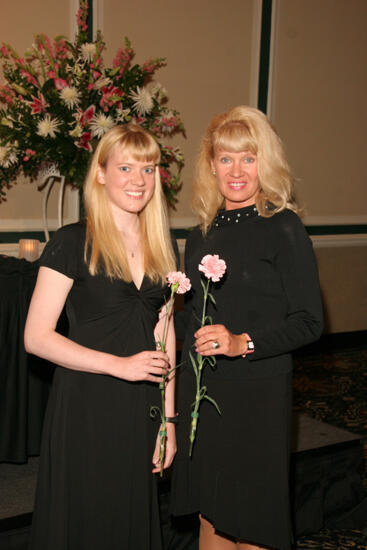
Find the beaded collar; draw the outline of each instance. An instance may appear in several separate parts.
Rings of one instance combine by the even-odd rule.
[[[251,205],[246,207],[234,210],[228,210],[230,211],[223,210],[219,210],[219,211],[213,222],[213,228],[219,228],[225,226],[238,224],[239,223],[250,219],[259,217],[260,215],[255,205]]]

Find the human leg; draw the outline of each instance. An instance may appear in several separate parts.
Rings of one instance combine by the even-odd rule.
[[[217,533],[211,523],[200,515],[200,529],[199,546],[199,550],[237,550],[236,542],[231,539]]]

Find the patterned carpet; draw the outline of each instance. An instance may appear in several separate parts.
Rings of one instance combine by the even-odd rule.
[[[310,350],[297,354],[295,359],[294,382],[294,406],[296,410],[308,414],[317,419],[363,436],[364,440],[365,465],[364,482],[367,491],[367,335],[364,334],[360,344],[338,350],[332,349],[328,351]],[[325,529],[316,535],[299,537],[294,547],[298,550],[345,550],[349,549],[360,550],[367,550],[367,517],[366,528],[362,530],[335,530]]]

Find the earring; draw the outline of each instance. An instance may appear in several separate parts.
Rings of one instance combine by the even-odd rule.
[[[213,175],[216,175],[216,170],[214,170],[212,171]]]

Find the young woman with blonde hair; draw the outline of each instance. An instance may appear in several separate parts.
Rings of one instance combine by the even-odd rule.
[[[176,266],[159,175],[159,148],[154,138],[136,124],[115,126],[102,138],[95,151],[85,185],[86,221],[61,228],[47,245],[40,260],[39,275],[30,306],[25,331],[25,349],[57,364],[45,421],[36,501],[30,548],[36,550],[94,550],[107,549],[161,550],[160,526],[154,473],[159,471],[159,425],[150,419],[150,406],[160,404],[159,383],[175,362],[175,340],[172,319],[169,325],[166,353],[156,350],[156,341],[163,331],[163,316],[159,320],[159,311],[169,295],[165,275]],[[174,424],[168,422],[165,468],[171,464],[176,448]],[[166,394],[166,415],[174,418],[174,378],[168,382]],[[56,324],[65,304],[70,330],[67,337],[56,332]]]
[[[181,420],[177,430],[178,446],[172,485],[172,511],[175,515],[200,513],[200,550],[244,550],[266,548],[290,550],[292,537],[289,508],[288,473],[290,439],[292,350],[318,339],[322,329],[322,310],[317,270],[311,242],[298,216],[290,172],[281,141],[263,113],[250,107],[240,106],[213,118],[202,140],[194,186],[193,205],[200,218],[200,226],[193,230],[187,240],[185,254],[185,270],[192,283],[192,291],[186,302],[187,325],[183,351],[186,367],[181,367],[178,388],[178,408]],[[190,353],[216,357],[216,367],[205,367],[202,384],[221,409],[220,415],[209,401],[202,402],[193,454],[189,458],[189,438],[192,406],[195,396],[195,377],[191,366]],[[218,254],[227,264],[225,276],[211,287],[215,302],[209,302],[208,311],[213,323],[200,328],[203,295],[198,265],[206,254]]]

